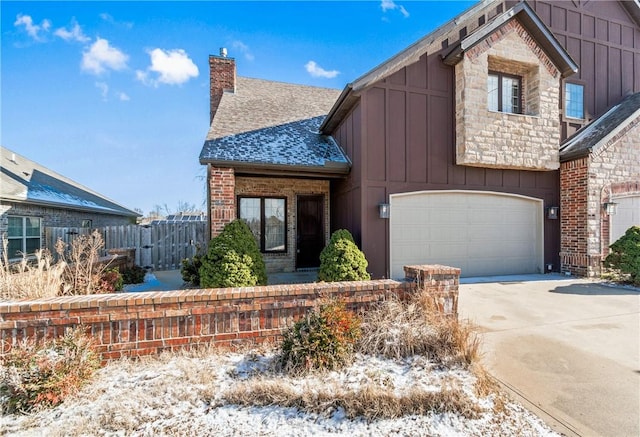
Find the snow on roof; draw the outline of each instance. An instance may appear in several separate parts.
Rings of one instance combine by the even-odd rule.
[[[566,139],[560,146],[560,157],[562,161],[566,161],[585,156],[592,152],[596,148],[605,144],[632,121],[640,117],[640,93],[635,93],[627,97],[618,104],[612,107],[605,113],[578,131],[572,136]]]
[[[45,205],[61,208],[111,214],[132,217],[137,217],[139,214],[122,206],[99,194],[15,152],[4,147],[0,146],[0,199],[8,201],[23,202]]]
[[[325,116],[319,116],[284,124],[223,137],[206,141],[200,156],[201,163],[216,163],[227,162],[231,165],[241,163],[281,166],[323,167],[333,164],[348,171],[349,161],[341,149],[331,137],[322,135],[317,130]]]

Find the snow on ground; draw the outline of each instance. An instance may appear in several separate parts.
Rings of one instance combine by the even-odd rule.
[[[0,418],[0,434],[23,436],[43,435],[52,436],[94,435],[117,436],[132,435],[139,436],[172,435],[203,436],[421,436],[481,436],[490,435],[513,436],[557,436],[543,422],[520,406],[509,402],[501,409],[493,409],[495,395],[479,399],[472,388],[476,377],[464,369],[442,369],[420,356],[395,360],[358,355],[354,363],[341,371],[318,373],[297,377],[288,377],[273,371],[274,353],[267,351],[245,353],[219,353],[165,354],[158,357],[148,357],[137,361],[125,360],[114,362],[100,370],[94,380],[74,398],[55,408],[24,416],[10,415]],[[439,391],[443,386],[460,388],[484,411],[478,419],[468,419],[450,413],[406,416],[398,419],[350,420],[341,408],[328,408],[324,414],[310,414],[297,409],[276,406],[260,407],[246,407],[225,403],[223,394],[239,384],[274,378],[299,390],[317,391],[335,388],[357,388],[367,384],[378,384],[397,393],[413,388],[420,388],[426,391]]]

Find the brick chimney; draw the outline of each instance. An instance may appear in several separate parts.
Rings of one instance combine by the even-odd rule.
[[[221,47],[219,56],[213,55],[209,55],[210,77],[210,124],[213,119],[218,108],[222,96],[225,91],[235,92],[236,80],[236,71],[235,58],[227,58],[227,50]]]

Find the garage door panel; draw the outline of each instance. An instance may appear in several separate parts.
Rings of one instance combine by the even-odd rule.
[[[499,193],[443,191],[391,196],[391,216],[390,225],[391,247],[391,275],[396,278],[403,276],[403,266],[409,264],[443,264],[461,268],[463,276],[501,275],[542,272],[542,241],[543,237],[542,222],[542,202],[536,199]]]
[[[616,214],[611,216],[610,217],[611,222],[610,241],[611,245],[627,232],[626,231],[632,226],[640,226],[640,196],[630,196],[632,197],[614,198],[613,201],[617,203]]]

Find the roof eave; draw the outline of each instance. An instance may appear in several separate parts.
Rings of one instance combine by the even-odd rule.
[[[102,214],[135,218],[143,216],[135,211],[125,211],[119,212],[119,211],[96,208],[65,204],[54,202],[41,200],[18,198],[12,198],[9,196],[3,196],[0,201],[4,201],[14,203],[26,204],[59,209]]]
[[[461,41],[447,55],[443,56],[443,62],[448,65],[452,66],[460,62],[463,58],[464,52],[478,44],[512,19],[517,19],[532,36],[547,55],[549,56],[560,72],[562,77],[567,77],[578,72],[578,66],[536,14],[525,2],[520,2],[471,34],[471,35]]]
[[[237,173],[261,175],[284,176],[320,177],[327,178],[341,178],[349,174],[351,166],[348,162],[342,163],[332,162],[328,162],[323,166],[312,166],[249,162],[221,160],[205,159],[201,158],[200,163],[204,165],[209,164],[216,167],[227,168],[233,168]]]
[[[319,132],[324,135],[331,134],[335,128],[346,114],[350,111],[358,100],[358,96],[355,95],[351,83],[347,84],[327,115],[319,128]]]

